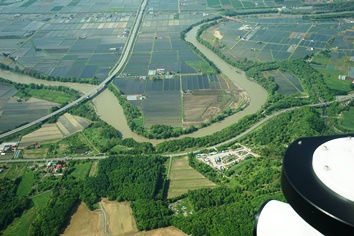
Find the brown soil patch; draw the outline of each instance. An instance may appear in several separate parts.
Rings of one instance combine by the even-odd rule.
[[[133,236],[187,236],[187,234],[186,234],[180,230],[176,228],[171,226],[171,227],[164,228],[148,231],[147,232],[145,231],[134,234],[131,235]]]
[[[106,199],[102,199],[101,204],[106,215],[107,231],[105,234],[105,227],[103,223],[103,215],[101,210],[90,211],[82,201],[77,210],[71,218],[69,226],[65,230],[62,236],[76,236],[80,235],[91,236],[103,236],[105,235],[116,236],[120,235],[125,236],[166,236],[164,235],[173,236],[185,236],[186,234],[174,227],[170,227],[147,231],[138,232],[129,202],[119,202],[109,201]]]
[[[99,236],[103,235],[103,230],[102,217],[100,212],[96,211],[90,211],[86,206],[84,203],[81,203],[78,209],[75,213],[71,218],[69,226],[67,227],[62,235],[68,236],[72,235],[73,236],[81,235],[90,236]]]
[[[132,210],[130,207],[130,203],[128,202],[120,202],[108,201],[107,199],[103,199],[101,202],[102,206],[104,209],[106,213],[107,217],[107,227],[110,234],[111,235],[124,235],[133,233],[138,232],[138,231],[134,217],[132,215]]]
[[[189,95],[183,96],[184,111],[184,122],[197,122],[201,123],[206,121],[206,120],[202,118],[206,110],[210,109],[211,106],[217,103],[218,99],[218,95],[191,95],[193,94]]]

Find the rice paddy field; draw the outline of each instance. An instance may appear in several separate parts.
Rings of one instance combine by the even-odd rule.
[[[221,111],[226,108],[224,105],[227,101],[233,100],[233,96],[240,98],[240,94],[235,92],[237,89],[234,84],[222,77],[213,74],[209,75],[199,75],[175,75],[171,78],[154,80],[150,79],[125,78],[118,78],[114,80],[114,84],[126,95],[144,94],[147,99],[141,100],[129,101],[134,105],[138,107],[143,111],[145,119],[145,126],[150,126],[154,124],[163,124],[175,127],[188,126],[191,124],[197,125],[209,118],[215,117]],[[215,107],[216,111],[210,113],[208,111]],[[228,94],[223,91],[230,91]]]
[[[251,18],[246,17],[231,21],[225,21],[210,29],[202,34],[202,38],[213,44],[215,43],[214,31],[219,31],[223,37],[217,41],[222,45],[221,51],[226,55],[231,58],[240,60],[246,58],[251,60],[264,62],[265,61],[283,60],[294,59],[310,55],[328,48],[332,48],[331,57],[338,59],[346,59],[354,55],[354,47],[352,40],[354,33],[354,29],[353,24],[344,19],[321,21],[313,21],[300,18],[266,17]]]
[[[100,79],[104,79],[107,75],[110,68],[115,64],[126,41],[127,31],[131,26],[134,19],[134,15],[140,4],[140,0],[123,0],[102,2],[85,0],[69,1],[39,1],[31,0],[0,7],[2,13],[0,17],[0,35],[1,53],[11,54],[17,61],[5,61],[12,66],[18,65],[23,68],[30,68],[51,76],[86,78],[91,78],[95,76]]]
[[[281,94],[284,95],[288,95],[292,94],[303,93],[304,91],[298,79],[291,74],[287,72],[282,72],[279,70],[275,70],[273,71],[267,71],[263,72],[263,75],[267,78],[270,76],[274,77],[274,79],[278,87],[277,91]]]
[[[4,132],[12,129],[24,123],[33,121],[41,117],[46,115],[50,108],[60,105],[57,103],[51,102],[40,99],[35,98],[31,98],[28,100],[19,102],[14,96],[18,91],[11,85],[4,84],[0,84],[0,132]]]

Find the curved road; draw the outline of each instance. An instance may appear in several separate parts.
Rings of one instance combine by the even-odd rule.
[[[103,82],[93,89],[78,99],[61,108],[54,112],[34,121],[5,133],[0,134],[0,139],[10,135],[30,127],[34,125],[42,122],[72,107],[77,105],[84,100],[88,99],[92,96],[104,89],[106,85],[122,68],[127,60],[134,43],[138,29],[140,25],[143,13],[147,3],[147,0],[143,0],[142,4],[139,9],[135,23],[131,32],[129,36],[128,42],[125,47],[125,50],[118,64],[114,70]]]

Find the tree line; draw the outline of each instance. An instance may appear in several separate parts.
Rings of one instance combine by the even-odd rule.
[[[79,83],[84,83],[97,85],[101,82],[95,77],[91,79],[84,79],[73,77],[68,77],[52,76],[46,75],[39,71],[34,70],[30,68],[21,69],[17,66],[14,68],[11,67],[2,63],[0,63],[0,69],[1,69],[21,74],[30,76],[38,79],[50,81],[70,82]]]

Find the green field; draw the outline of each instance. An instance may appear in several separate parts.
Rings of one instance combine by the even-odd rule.
[[[216,8],[220,8],[220,2],[217,0],[207,0],[207,4],[209,7]]]
[[[348,92],[351,90],[350,87],[351,81],[343,80],[339,80],[338,77],[340,75],[344,75],[348,72],[346,72],[339,70],[329,70],[326,68],[319,67],[315,67],[316,69],[317,70],[323,74],[324,78],[325,81],[328,87],[332,89]]]
[[[8,236],[6,235],[11,236],[28,235],[29,228],[33,221],[36,217],[38,211],[41,207],[45,205],[49,198],[51,194],[51,190],[42,194],[36,196],[32,198],[34,205],[31,209],[27,210],[20,218],[15,219],[13,223],[9,226],[8,226],[3,235]]]
[[[73,168],[75,169],[70,175],[82,180],[84,180],[88,175],[91,168],[92,162],[85,162],[87,163],[80,164],[76,164]]]
[[[171,169],[169,174],[170,182],[170,186],[168,192],[168,198],[172,198],[188,192],[188,190],[210,187],[215,187],[216,185],[201,174],[188,165],[188,161],[187,156],[183,158],[173,159]]]
[[[12,167],[11,168],[8,172],[5,177],[10,179],[14,179],[13,180],[17,178],[22,175],[25,170],[25,169],[27,165],[27,163],[13,163]]]
[[[45,100],[62,104],[70,101],[73,98],[63,92],[57,91],[48,90],[44,89],[40,90],[36,90],[28,88],[27,88],[23,94],[23,92],[18,92],[16,95],[16,96],[21,97],[26,97],[29,96]],[[26,96],[26,94],[25,93],[27,93],[28,95]]]
[[[186,61],[186,64],[193,68],[194,69],[199,72],[202,72],[204,74],[215,74],[216,72],[214,68],[209,65],[206,61]]]
[[[18,187],[17,192],[16,194],[20,196],[27,196],[29,193],[32,187],[34,180],[35,173],[32,171],[29,172],[23,175],[20,183]]]
[[[341,122],[342,126],[343,126],[348,129],[353,130],[354,130],[354,109],[352,106],[349,110],[349,111],[343,113],[343,120]]]

